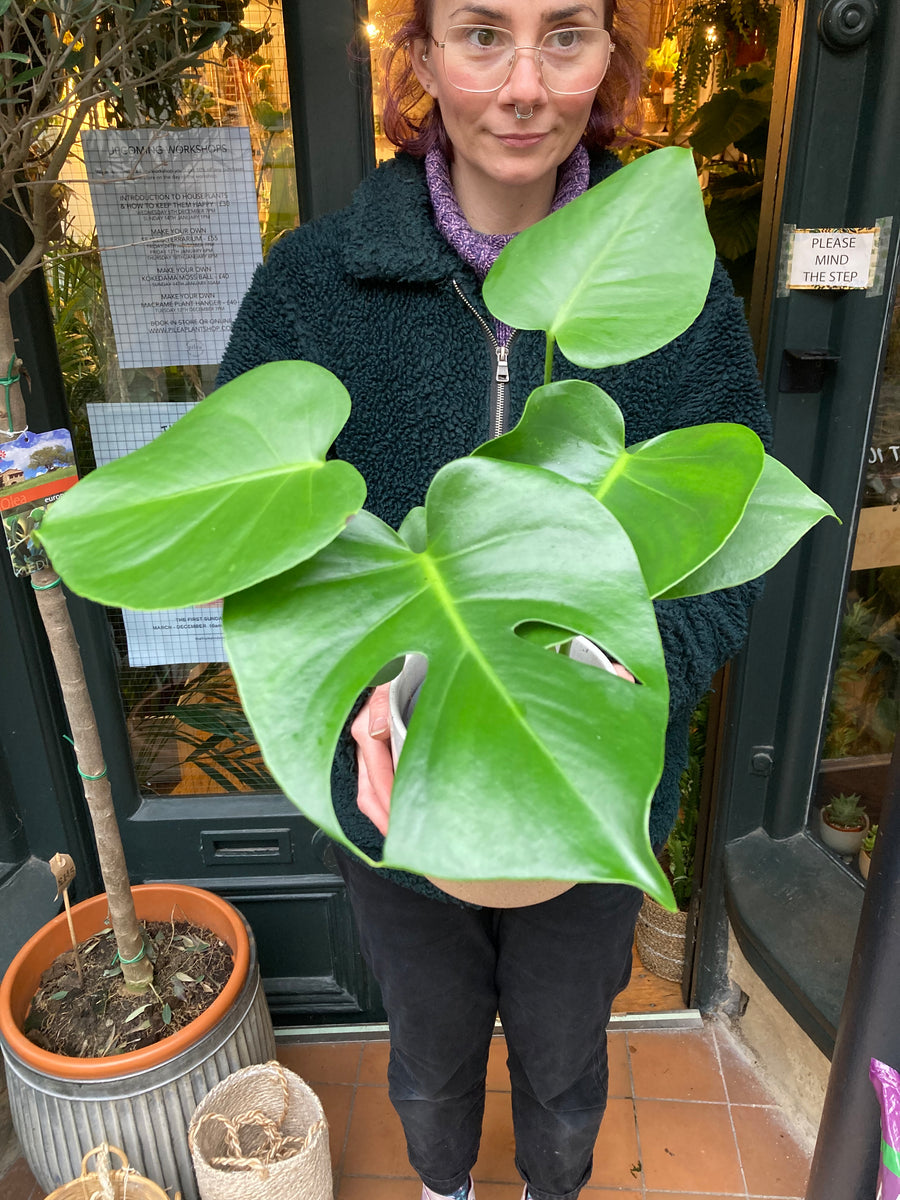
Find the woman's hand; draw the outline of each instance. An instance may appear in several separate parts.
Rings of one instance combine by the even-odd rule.
[[[635,682],[635,677],[623,666],[619,663],[613,661],[612,665],[613,673],[622,678],[633,683]]]
[[[351,734],[357,745],[358,782],[357,805],[361,812],[368,817],[383,835],[387,835],[394,770],[390,744],[389,683],[376,688],[351,725]]]

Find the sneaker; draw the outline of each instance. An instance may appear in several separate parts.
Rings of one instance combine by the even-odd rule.
[[[442,1194],[435,1192],[423,1185],[422,1200],[475,1200],[475,1195],[473,1182],[470,1175],[467,1184],[463,1185],[453,1193],[449,1195]]]

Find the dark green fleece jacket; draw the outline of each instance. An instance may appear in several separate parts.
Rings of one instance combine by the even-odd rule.
[[[466,454],[489,437],[490,388],[495,368],[495,355],[479,321],[454,288],[454,281],[482,316],[490,321],[476,276],[436,230],[422,162],[402,154],[367,177],[346,209],[305,225],[278,242],[257,272],[239,311],[219,376],[219,384],[266,361],[304,359],[323,365],[339,377],[352,396],[352,415],[336,443],[336,454],[358,467],[368,484],[367,508],[396,528],[411,507],[422,504],[432,476],[447,461]],[[704,311],[686,332],[651,356],[596,372],[574,366],[556,352],[554,378],[587,378],[604,388],[623,410],[628,445],[676,428],[712,421],[742,422],[767,438],[769,425],[742,308],[722,267],[717,265]],[[678,781],[686,762],[688,721],[714,673],[742,645],[755,584],[700,597],[656,603],[656,611],[666,657],[671,697],[665,768],[652,807],[649,832],[654,846],[664,842],[678,812]],[[370,856],[379,858],[383,839],[355,805],[355,767],[346,741],[338,752],[332,784],[335,809],[347,836]],[[528,394],[543,381],[544,338],[541,332],[521,331],[510,348],[510,424],[517,422]],[[392,871],[384,873],[425,893],[450,899],[420,877]],[[608,152],[592,160],[592,185],[619,166]]]

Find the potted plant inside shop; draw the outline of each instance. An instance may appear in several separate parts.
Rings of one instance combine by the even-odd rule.
[[[0,990],[0,1037],[14,1122],[29,1166],[46,1191],[76,1176],[85,1150],[110,1139],[121,1145],[135,1168],[188,1198],[195,1196],[186,1129],[196,1098],[239,1064],[269,1058],[274,1045],[249,927],[237,911],[214,894],[168,883],[131,889],[98,732],[63,591],[50,561],[31,544],[14,562],[32,584],[59,679],[93,829],[105,893],[72,907],[72,938],[89,942],[81,956],[74,955],[48,1006],[66,1012],[81,1042],[90,1016],[107,1024],[101,1051],[58,1053],[41,1044],[42,1034],[29,1026],[29,1008],[46,970],[72,945],[65,913],[49,923],[28,942],[6,972]],[[0,359],[5,377],[0,403],[0,449],[31,435],[22,383],[29,367],[17,357],[9,298],[64,235],[65,215],[61,171],[88,116],[101,106],[133,120],[147,103],[165,106],[177,98],[183,72],[197,65],[205,51],[231,29],[231,23],[209,19],[207,10],[181,0],[120,3],[0,0],[0,67],[5,102],[0,107],[0,197],[7,234],[5,278],[0,283]],[[160,969],[166,937],[149,939],[143,923],[176,921],[208,930],[224,943],[221,991],[188,969],[164,996]],[[107,967],[125,1010],[114,1019],[112,1007],[99,1014],[88,984],[88,964],[108,949],[114,965]],[[148,1031],[163,1040],[131,1049]],[[203,941],[186,936],[194,953],[205,954]],[[200,1014],[180,1028],[181,1009]],[[200,992],[216,998],[204,1008]],[[187,1004],[189,986],[198,994]]]
[[[664,907],[653,897],[645,895],[638,918],[635,934],[636,947],[643,966],[660,977],[675,982],[683,980],[688,912],[693,894],[694,870],[702,769],[710,698],[708,693],[692,716],[689,733],[688,763],[679,782],[680,801],[678,817],[660,856],[661,864],[670,882],[677,907],[674,912]]]
[[[647,819],[663,760],[669,691],[652,598],[689,596],[756,577],[831,509],[774,459],[746,426],[718,425],[680,429],[626,450],[621,413],[610,396],[585,380],[551,381],[554,345],[571,361],[594,368],[647,354],[687,328],[704,306],[714,258],[690,152],[675,147],[639,159],[509,243],[484,283],[490,311],[516,328],[546,331],[546,383],[532,394],[517,428],[438,471],[425,499],[395,531],[362,508],[366,484],[352,466],[327,454],[349,412],[350,399],[337,378],[313,363],[281,362],[259,366],[217,390],[150,445],[88,476],[50,510],[40,535],[70,587],[102,602],[152,610],[224,597],[225,641],[243,702],[272,774],[301,810],[339,843],[350,846],[332,808],[329,782],[332,759],[346,716],[372,678],[410,652],[424,653],[429,666],[397,769],[382,863],[452,880],[615,880],[633,883],[673,908],[672,891],[648,843]],[[245,425],[248,408],[263,409],[279,437],[245,440],[239,467],[202,449]],[[640,686],[549,651],[579,634],[628,667]]]
[[[833,798],[819,810],[819,831],[821,839],[827,846],[843,856],[855,855],[860,848],[869,828],[869,819],[857,793],[841,793]]]
[[[869,871],[871,863],[871,859],[878,833],[878,823],[873,823],[866,832],[859,850],[858,865],[863,879],[868,879]]]

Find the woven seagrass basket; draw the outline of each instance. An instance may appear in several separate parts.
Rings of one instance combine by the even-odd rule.
[[[661,978],[676,982],[682,981],[684,967],[687,912],[670,913],[650,897],[645,896],[638,917],[635,936],[638,953],[644,967]]]
[[[240,1069],[220,1082],[201,1100],[189,1124],[189,1142],[201,1200],[334,1200],[327,1122],[318,1095],[298,1076],[274,1061]]]
[[[102,1145],[91,1150],[83,1157],[80,1177],[62,1185],[51,1193],[45,1200],[170,1200],[169,1195],[158,1185],[140,1174],[129,1166],[127,1157],[123,1151],[114,1146]],[[111,1160],[114,1155],[121,1161],[121,1167],[113,1169]],[[88,1172],[88,1164],[96,1156],[95,1171]],[[179,1192],[174,1200],[180,1200]]]

